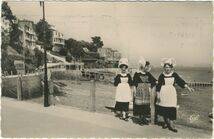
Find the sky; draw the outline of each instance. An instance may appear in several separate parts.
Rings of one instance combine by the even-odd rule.
[[[57,30],[64,34],[66,39],[71,38],[78,40],[83,40],[91,42],[91,36],[100,36],[104,43],[104,47],[108,47],[119,50],[121,52],[123,57],[127,57],[131,65],[136,66],[140,56],[143,56],[146,60],[150,61],[153,66],[160,66],[161,58],[168,57],[174,57],[178,66],[203,66],[212,65],[212,49],[212,37],[213,33],[212,24],[212,2],[45,2],[45,8],[46,20],[51,24],[55,26]],[[8,2],[8,3],[12,10],[13,14],[17,16],[18,18],[31,20],[37,23],[42,17],[42,9],[39,4],[39,2]]]

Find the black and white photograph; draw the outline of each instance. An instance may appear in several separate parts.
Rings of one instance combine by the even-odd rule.
[[[213,126],[213,24],[213,1],[207,1],[128,1],[96,0],[38,1],[20,1],[6,0],[1,2],[1,137],[6,138],[212,138]]]

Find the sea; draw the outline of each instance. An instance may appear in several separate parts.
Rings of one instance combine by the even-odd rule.
[[[212,67],[175,67],[177,68],[173,68],[173,71],[177,73],[187,82],[212,82],[213,80],[213,71]],[[106,72],[113,73],[115,73],[112,75],[115,76],[114,74],[116,74],[120,72],[120,69],[118,68],[107,68],[103,69],[89,69],[92,71],[100,71],[106,73]],[[159,76],[163,71],[163,68],[158,68],[152,67],[150,72],[157,80]],[[129,68],[129,72],[132,76],[133,78],[134,73],[139,70],[133,68]]]
[[[213,72],[212,68],[208,67],[202,67],[204,68],[199,67],[199,68],[194,67],[194,68],[192,67],[190,68],[178,68],[173,69],[173,71],[179,74],[185,81],[190,82],[212,82],[213,78]],[[155,69],[151,69],[150,73],[151,73],[157,80],[159,76],[163,71],[163,69],[157,68],[153,68]]]

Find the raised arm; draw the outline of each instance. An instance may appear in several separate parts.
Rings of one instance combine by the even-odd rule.
[[[175,74],[175,78],[176,82],[179,86],[183,88],[187,88],[190,92],[193,92],[195,90],[193,88],[189,87],[187,83],[176,73],[173,74]]]

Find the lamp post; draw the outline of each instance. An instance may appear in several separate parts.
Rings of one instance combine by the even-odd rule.
[[[48,99],[49,93],[48,83],[47,74],[47,59],[46,61],[47,57],[46,48],[46,43],[45,38],[46,40],[46,36],[45,32],[46,34],[45,23],[45,5],[43,0],[41,3],[40,1],[40,5],[44,6],[43,7],[43,35],[44,41],[43,39],[44,53],[44,107],[46,107],[50,106]]]

